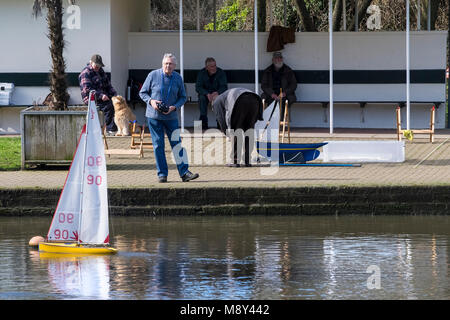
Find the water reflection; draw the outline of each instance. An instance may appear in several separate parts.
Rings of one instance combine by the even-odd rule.
[[[162,218],[112,217],[112,243],[120,250],[118,255],[89,257],[71,256],[51,256],[29,249],[26,245],[29,238],[48,228],[48,219],[19,219],[4,218],[0,220],[0,299],[172,299],[450,299],[448,246],[450,237],[450,218],[446,217],[258,217]],[[380,289],[368,288],[369,266],[376,266],[380,271]]]
[[[109,283],[110,279],[110,258],[105,256],[86,256],[63,254],[38,253],[40,261],[47,267],[49,282],[53,290],[58,293],[67,296],[71,296],[78,299],[108,299],[110,291]]]

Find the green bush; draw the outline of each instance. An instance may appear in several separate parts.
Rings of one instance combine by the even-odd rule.
[[[243,29],[248,15],[250,12],[250,10],[242,5],[238,0],[229,0],[222,8],[217,11],[216,20],[216,31],[239,31]],[[214,31],[214,23],[212,22],[205,26],[205,30],[210,31]]]

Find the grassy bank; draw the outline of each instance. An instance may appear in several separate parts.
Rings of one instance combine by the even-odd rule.
[[[0,171],[4,171],[9,170],[9,171],[16,170],[20,170],[21,166],[21,141],[20,137],[4,137],[0,139]]]

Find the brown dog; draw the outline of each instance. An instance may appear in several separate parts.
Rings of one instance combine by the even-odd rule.
[[[112,97],[112,102],[115,110],[114,121],[118,129],[116,136],[120,136],[124,135],[126,136],[130,135],[129,126],[129,121],[133,121],[136,120],[136,116],[134,114],[128,106],[124,98],[121,95]]]

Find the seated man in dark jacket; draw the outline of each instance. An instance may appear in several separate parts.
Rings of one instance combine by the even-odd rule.
[[[297,81],[293,70],[288,66],[284,64],[281,52],[274,52],[271,65],[265,69],[262,76],[261,85],[263,92],[261,96],[266,102],[266,106],[270,105],[275,100],[279,100],[280,89],[282,89],[282,99],[280,108],[282,120],[284,113],[285,101],[288,100],[288,108],[294,102],[296,101],[295,91],[297,87]]]
[[[250,166],[250,155],[253,149],[254,134],[253,130],[247,131],[254,128],[255,124],[258,120],[263,120],[262,115],[263,113],[262,100],[258,95],[247,89],[243,88],[234,88],[224,92],[215,99],[213,103],[213,108],[218,124],[220,130],[232,139],[232,162],[230,166],[235,167],[239,167],[242,153],[241,151],[242,143],[245,139],[245,144],[244,148],[245,154],[244,160],[245,166]],[[241,143],[238,146],[238,138]],[[226,129],[232,129],[231,132]]]
[[[91,57],[91,59],[89,63],[82,71],[79,76],[79,81],[82,99],[85,104],[88,105],[89,93],[91,91],[95,91],[95,97],[98,108],[100,110],[104,113],[107,134],[112,135],[117,131],[117,127],[114,121],[114,107],[110,98],[118,94],[112,86],[109,78],[103,69],[104,65],[101,56],[96,54]]]
[[[199,73],[197,77],[196,86],[196,90],[198,94],[198,100],[200,112],[200,120],[202,121],[202,125],[203,129],[208,129],[208,125],[207,110],[208,104],[213,102],[216,97],[222,93],[227,90],[227,80],[225,72],[221,68],[217,68],[215,59],[211,57],[208,57],[205,62],[205,67]]]

